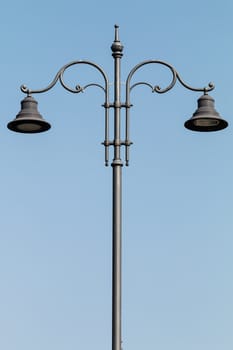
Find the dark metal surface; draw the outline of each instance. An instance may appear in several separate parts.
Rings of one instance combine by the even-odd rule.
[[[69,63],[63,66],[58,72],[51,83],[46,87],[42,89],[30,89],[24,85],[21,86],[21,91],[25,93],[29,96],[33,94],[46,92],[54,87],[58,80],[66,90],[72,93],[78,93],[83,92],[90,87],[97,87],[102,89],[105,95],[105,100],[103,105],[105,109],[105,138],[103,144],[105,147],[105,165],[109,166],[109,147],[113,146],[115,152],[120,150],[120,146],[125,146],[125,164],[129,166],[129,148],[132,143],[130,139],[130,109],[132,106],[130,99],[130,92],[136,87],[140,85],[148,86],[152,91],[161,94],[166,93],[174,87],[177,81],[184,87],[189,90],[193,91],[206,93],[214,89],[214,83],[209,83],[207,87],[199,88],[193,87],[184,82],[177,70],[169,63],[159,60],[148,60],[141,62],[133,67],[129,73],[126,82],[125,92],[126,96],[126,102],[122,103],[120,99],[115,99],[113,103],[110,103],[109,98],[109,94],[110,86],[108,77],[104,70],[100,66],[93,62],[85,60],[77,60]],[[139,81],[131,85],[131,79],[136,71],[149,64],[152,65],[161,65],[167,67],[171,73],[171,82],[167,87],[162,88],[158,85],[154,85],[148,82]],[[104,80],[104,85],[92,82],[84,86],[78,84],[74,87],[69,86],[65,83],[64,74],[70,67],[78,65],[88,65],[98,70],[101,74]],[[122,139],[114,137],[114,141],[109,139],[109,109],[114,108],[114,118],[115,122],[114,129],[116,132],[116,121],[121,118],[119,117],[121,108],[125,108],[125,137]],[[116,84],[119,84],[118,90],[120,90],[120,58],[123,56],[123,46],[119,39],[119,27],[115,24],[115,39],[111,47],[115,63],[114,89],[116,89]],[[192,130],[203,131],[210,131],[214,130],[214,126],[210,128],[203,122],[201,127],[194,126],[193,120],[190,122],[186,122],[185,127]],[[213,121],[215,125],[216,130],[220,130],[217,126],[222,128],[228,124],[224,123],[217,123]],[[22,127],[20,132],[24,132]],[[15,128],[15,131],[20,131]]]
[[[121,158],[121,78],[120,80],[121,72],[121,59],[123,55],[123,46],[119,39],[118,30],[118,26],[115,26],[115,39],[111,47],[112,51],[112,55],[114,58],[114,144],[114,157],[112,162],[113,174],[113,191],[112,195],[113,201],[113,216],[112,229],[113,237],[112,260],[112,350],[121,350],[121,328],[121,286],[122,282],[121,273],[121,264],[122,260],[121,256],[122,252],[121,246],[122,232],[122,168],[123,164]]]
[[[214,100],[212,97],[205,93],[205,94],[201,96],[198,100],[198,107],[194,114],[193,114],[192,118],[185,122],[184,126],[188,129],[194,131],[204,132],[209,131],[218,131],[223,129],[227,127],[228,125],[227,121],[226,121],[220,117],[219,113],[215,110],[214,105]]]
[[[43,89],[32,90],[23,85],[20,90],[28,96],[22,101],[22,108],[16,119],[8,124],[8,128],[14,131],[29,133],[47,131],[51,125],[44,120],[37,110],[37,103],[30,94],[43,93],[53,88],[55,84],[59,81],[64,89],[72,93],[78,93],[83,92],[89,87],[97,87],[102,89],[105,96],[105,100],[103,106],[105,109],[105,139],[103,143],[105,147],[105,164],[108,165],[109,161],[109,147],[112,147],[114,152],[112,163],[113,174],[112,193],[113,204],[112,205],[112,350],[121,350],[121,285],[121,277],[122,261],[121,257],[122,213],[122,169],[123,163],[121,159],[121,147],[125,146],[125,161],[127,166],[129,163],[129,148],[132,143],[130,139],[130,116],[129,112],[132,105],[130,99],[130,92],[139,85],[144,85],[150,88],[154,92],[161,94],[167,92],[173,88],[177,81],[188,90],[205,93],[198,101],[198,108],[191,119],[184,124],[186,128],[197,131],[208,131],[219,130],[227,127],[227,122],[221,118],[214,108],[214,100],[206,93],[214,89],[214,83],[209,83],[207,87],[199,88],[192,87],[184,82],[173,66],[165,62],[158,60],[147,60],[140,63],[133,67],[128,76],[126,81],[125,94],[126,99],[124,103],[121,100],[121,59],[123,55],[123,46],[119,39],[119,27],[115,24],[115,39],[111,47],[112,53],[114,60],[114,101],[110,104],[109,97],[109,92],[110,86],[108,77],[102,68],[94,62],[86,61],[74,61],[65,65],[60,69],[51,83]],[[68,86],[64,80],[64,72],[71,67],[82,64],[91,66],[100,72],[104,81],[104,86],[92,82],[82,87],[80,84],[73,87]],[[167,87],[162,88],[158,85],[153,85],[149,82],[138,81],[131,86],[131,79],[136,71],[149,64],[155,64],[167,67],[171,73],[171,82]],[[114,124],[113,129],[114,137],[113,141],[109,139],[109,111],[111,108],[114,112]],[[121,110],[125,108],[125,135],[123,139],[121,137]]]
[[[21,110],[17,115],[15,119],[7,125],[10,130],[22,133],[38,133],[43,132],[49,130],[51,126],[48,122],[44,120],[40,114],[37,109],[37,102],[33,97],[29,96],[28,96],[21,101]]]

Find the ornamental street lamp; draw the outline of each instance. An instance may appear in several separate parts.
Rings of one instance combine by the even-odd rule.
[[[205,132],[216,131],[226,128],[228,124],[217,112],[214,107],[214,99],[208,95],[208,92],[214,89],[214,85],[210,82],[208,87],[200,88],[195,88],[188,85],[183,81],[178,73],[173,66],[163,61],[155,60],[146,60],[136,65],[129,73],[126,81],[125,92],[125,102],[121,102],[121,59],[123,55],[123,46],[119,39],[119,27],[115,24],[115,39],[111,47],[112,55],[114,59],[114,101],[110,103],[109,96],[110,84],[107,76],[105,72],[100,66],[93,62],[84,60],[74,61],[65,65],[59,70],[54,79],[45,89],[31,90],[24,85],[21,86],[21,91],[27,95],[21,102],[21,110],[17,115],[15,119],[8,124],[8,128],[13,131],[23,133],[39,133],[50,129],[50,125],[39,113],[37,109],[37,102],[32,96],[32,94],[43,93],[53,88],[58,81],[67,90],[72,93],[78,93],[83,92],[89,87],[94,86],[102,89],[105,96],[105,100],[103,105],[105,109],[105,139],[103,143],[105,147],[105,165],[108,166],[109,160],[109,148],[113,146],[114,156],[111,165],[113,170],[112,235],[112,350],[121,350],[121,264],[122,260],[121,256],[122,214],[122,170],[123,162],[121,158],[121,147],[125,146],[125,164],[129,166],[129,149],[131,144],[129,132],[130,109],[132,105],[130,99],[130,93],[132,89],[139,85],[145,85],[150,87],[152,91],[161,94],[166,93],[174,87],[177,81],[187,89],[198,92],[204,93],[198,100],[198,108],[190,119],[185,122],[184,126],[188,129],[195,131]],[[172,81],[166,88],[162,89],[158,86],[154,86],[146,82],[138,82],[131,85],[131,79],[135,72],[144,66],[149,64],[157,64],[167,67],[170,71],[172,75]],[[65,84],[63,76],[65,71],[70,67],[83,64],[91,66],[100,72],[104,81],[103,86],[96,83],[91,83],[83,87],[78,85],[74,88]],[[109,140],[109,111],[114,110],[114,140]],[[125,108],[125,133],[123,140],[121,136],[121,110]]]

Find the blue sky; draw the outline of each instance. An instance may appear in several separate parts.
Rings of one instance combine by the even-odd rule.
[[[1,47],[1,83],[0,162],[1,166],[0,237],[0,348],[6,350],[96,349],[107,350],[111,347],[111,168],[104,167],[104,150],[101,144],[104,137],[104,98],[101,90],[93,88],[80,95],[70,94],[58,85],[48,93],[34,96],[39,104],[39,111],[53,126],[48,133],[33,135],[14,134],[5,127],[18,113],[23,95],[19,88],[22,83],[33,89],[46,87],[63,65],[73,60],[86,59],[95,62],[104,68],[112,83],[113,79],[113,63],[110,47],[114,38],[114,23],[120,24],[120,40],[124,45],[124,55],[122,59],[122,92],[127,75],[133,66],[146,59],[157,59],[167,61],[175,67],[185,81],[192,86],[203,87],[213,80],[217,88],[209,94],[215,99],[218,112],[229,122],[229,128],[217,133],[195,133],[184,129],[183,124],[195,110],[199,93],[188,91],[178,84],[165,95],[152,94],[148,88],[140,86],[132,91],[131,154],[130,167],[123,169],[123,350],[153,349],[168,350],[231,350],[233,346],[233,294],[232,271],[233,225],[232,98],[232,61],[233,5],[231,1],[157,1],[146,0],[142,2],[128,1],[46,1],[34,2],[22,0],[6,2],[2,7],[0,17]],[[149,66],[135,74],[135,81],[142,79],[163,87],[170,81],[170,73],[161,67]],[[78,67],[66,73],[67,82],[74,85],[101,81],[95,71],[86,67]]]

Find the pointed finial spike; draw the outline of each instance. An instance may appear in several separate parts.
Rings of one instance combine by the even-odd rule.
[[[113,53],[113,57],[122,57],[123,46],[120,41],[119,36],[119,26],[117,25],[115,25],[115,39],[111,47]]]
[[[114,28],[115,26],[115,41],[119,41],[119,25],[115,24]]]

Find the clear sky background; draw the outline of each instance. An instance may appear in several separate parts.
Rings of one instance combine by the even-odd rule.
[[[130,167],[123,169],[123,350],[233,350],[233,259],[232,255],[233,241],[233,101],[232,97],[233,65],[233,4],[231,0],[215,1],[158,1],[146,0],[142,2],[129,0],[107,1],[42,0],[37,2],[10,0],[1,5],[0,22],[1,48],[0,67],[1,71],[0,170],[0,348],[6,350],[109,350],[111,346],[111,169],[104,166],[104,150],[101,144],[104,138],[104,97],[101,89],[91,88],[79,95],[70,94],[58,85],[48,93],[34,96],[39,101],[39,111],[53,126],[48,133],[33,135],[16,134],[7,130],[6,125],[20,111],[20,102],[24,97],[19,88],[22,83],[33,89],[45,87],[64,64],[74,60],[85,59],[93,61],[103,67],[112,83],[113,79],[113,63],[110,47],[114,38],[114,23],[120,24],[120,40],[124,45],[124,55],[122,59],[122,95],[127,75],[133,66],[146,59],[160,59],[172,64],[189,85],[203,87],[213,80],[217,88],[209,94],[215,98],[217,111],[229,122],[229,128],[216,133],[197,133],[186,130],[182,125],[197,108],[196,102],[200,94],[186,90],[178,84],[165,95],[154,94],[146,87],[141,86],[132,91],[131,159]],[[154,66],[146,67],[136,74],[134,81],[143,80],[165,87],[172,78],[166,68]],[[65,80],[71,85],[101,82],[101,76],[93,69],[79,66],[69,70]]]

